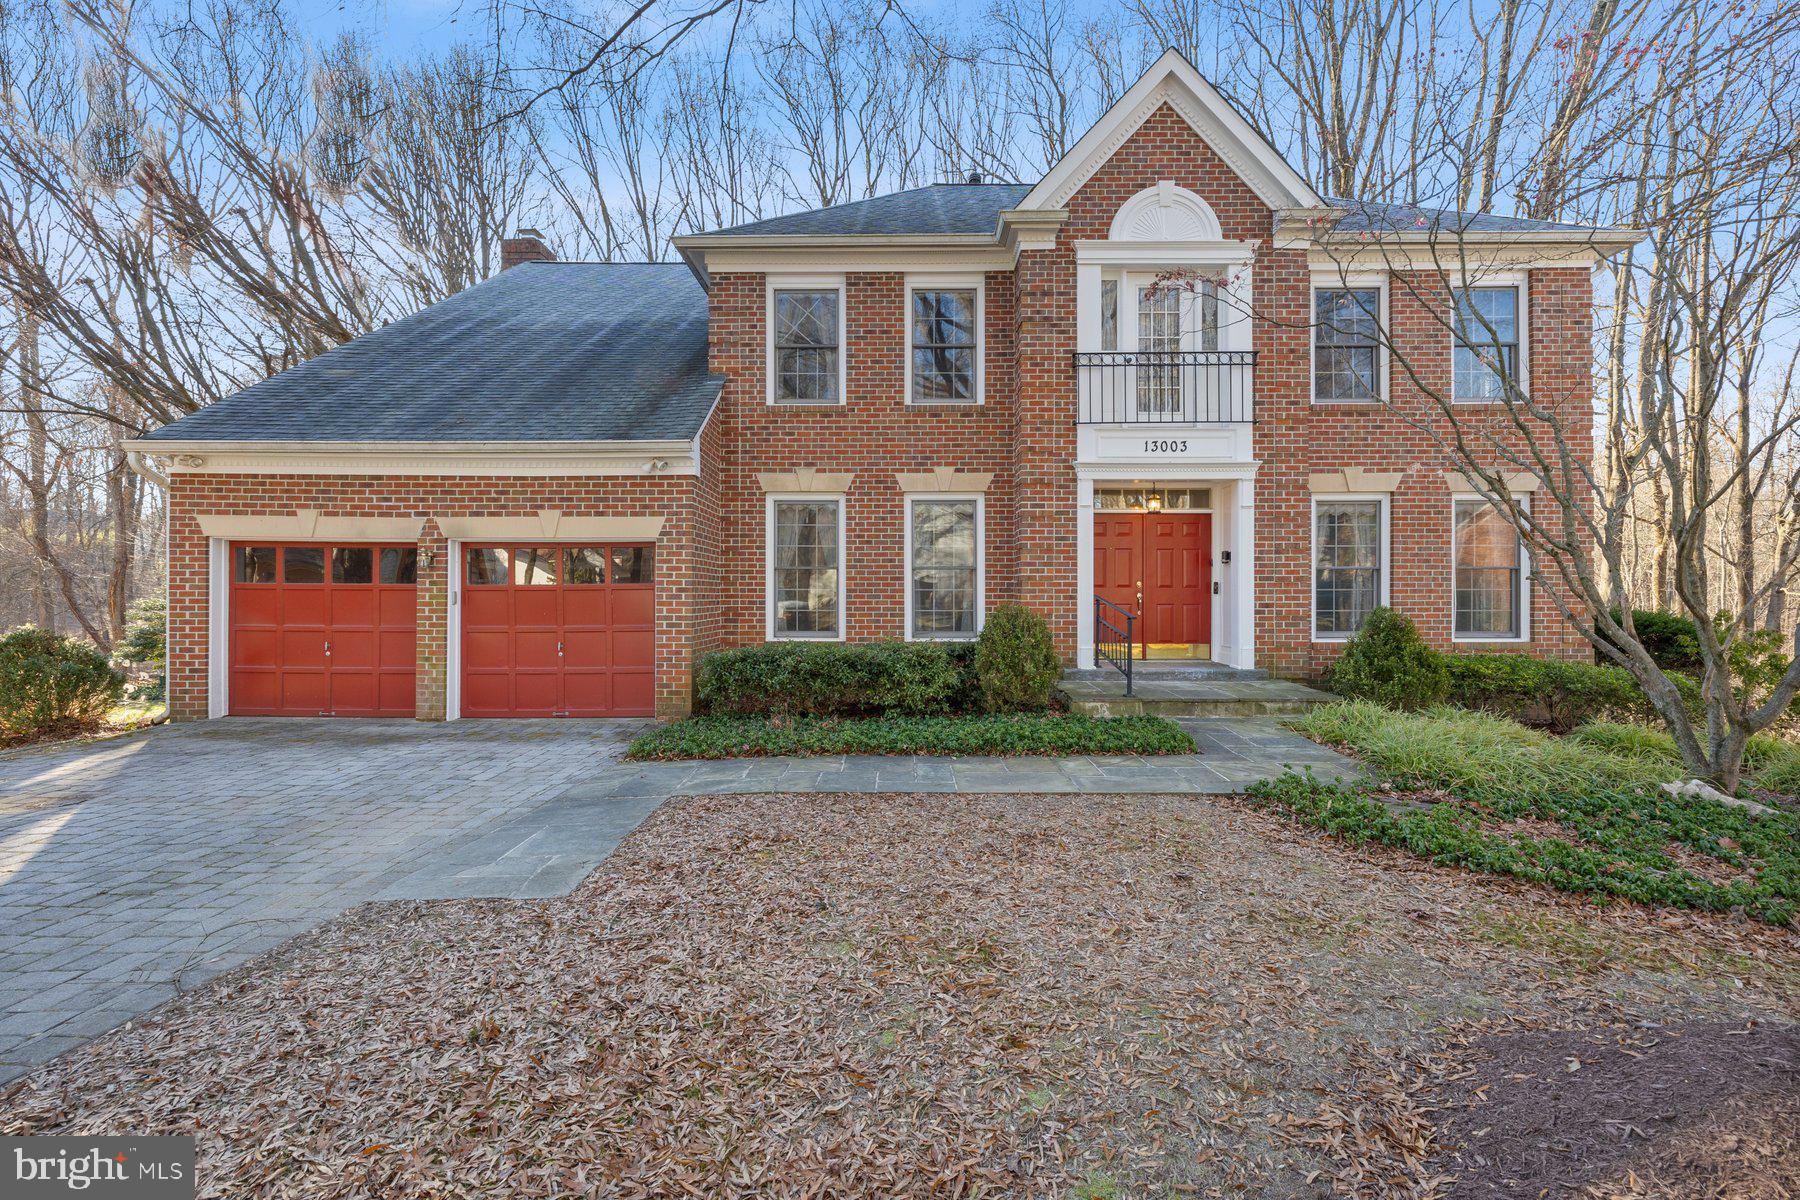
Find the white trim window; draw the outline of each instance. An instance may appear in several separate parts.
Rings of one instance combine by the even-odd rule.
[[[1524,641],[1529,635],[1529,583],[1528,556],[1515,527],[1495,505],[1480,497],[1454,497],[1452,512],[1453,637],[1460,641]]]
[[[1346,281],[1337,285],[1314,285],[1314,319],[1312,353],[1314,402],[1323,403],[1371,403],[1381,401],[1386,394],[1381,335],[1384,310],[1384,289],[1377,283]]]
[[[985,607],[984,502],[978,495],[911,495],[906,499],[906,624],[908,640],[969,640],[979,632]]]
[[[1315,641],[1345,640],[1357,633],[1373,610],[1387,602],[1387,498],[1375,496],[1330,495],[1313,498],[1313,633]]]
[[[845,531],[843,498],[812,495],[769,497],[767,513],[767,561],[768,635],[769,639],[842,640],[844,636],[845,576],[843,567]]]
[[[1509,283],[1458,288],[1455,292],[1452,398],[1457,401],[1490,402],[1506,399],[1506,379],[1522,391],[1525,387],[1525,293],[1522,285]]]
[[[906,394],[908,404],[980,404],[983,399],[983,352],[984,290],[980,280],[918,280],[909,280],[906,291],[908,343]]]
[[[769,341],[769,401],[778,404],[837,405],[843,403],[845,380],[844,345],[844,290],[840,282],[821,283],[784,281],[770,285],[768,309]]]

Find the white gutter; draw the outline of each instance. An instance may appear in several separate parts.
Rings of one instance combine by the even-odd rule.
[[[145,452],[128,448],[141,443],[133,441],[122,443],[127,447],[126,460],[130,469],[152,483],[166,490],[171,486],[168,475],[157,467],[146,458]]]
[[[287,454],[320,454],[376,456],[402,454],[417,456],[488,454],[559,457],[571,454],[601,454],[650,455],[686,452],[692,441],[686,439],[583,441],[430,441],[300,441],[286,440],[134,439],[122,443],[129,455],[240,454],[282,455]]]

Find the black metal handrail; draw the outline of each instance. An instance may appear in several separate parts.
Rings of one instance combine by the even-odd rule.
[[[1125,678],[1125,695],[1130,696],[1133,688],[1134,628],[1136,615],[1096,594],[1095,598],[1096,658],[1121,670]],[[1109,613],[1124,619],[1122,629]]]
[[[1253,420],[1255,351],[1108,351],[1074,353],[1080,399],[1079,422],[1087,424],[1172,424],[1249,422]]]

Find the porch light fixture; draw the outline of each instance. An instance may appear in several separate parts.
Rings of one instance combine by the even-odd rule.
[[[1145,499],[1145,504],[1147,511],[1153,513],[1162,511],[1163,503],[1161,492],[1153,490],[1147,493]]]
[[[428,570],[435,567],[437,555],[435,549],[427,549],[422,553],[423,566]]]

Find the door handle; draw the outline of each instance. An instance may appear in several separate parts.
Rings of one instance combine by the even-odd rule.
[[[330,656],[331,652],[331,644],[328,639],[324,644],[324,652],[325,656]]]

